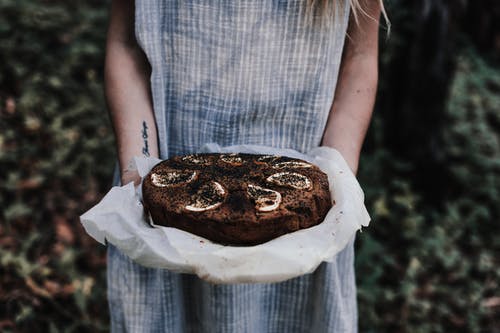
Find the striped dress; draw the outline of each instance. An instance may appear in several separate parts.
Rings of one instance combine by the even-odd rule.
[[[155,118],[157,123],[161,159],[176,155],[196,152],[206,142],[215,142],[222,146],[241,144],[259,144],[305,152],[320,144],[334,95],[349,13],[348,5],[338,8],[335,18],[322,27],[306,25],[304,12],[306,0],[135,0],[135,32],[139,44],[144,51],[152,67],[151,84]],[[147,268],[136,264],[112,245],[108,244],[108,296],[112,332],[319,332],[357,332],[357,314],[353,241],[330,263],[324,262],[312,273],[278,283],[216,285],[202,280],[195,275],[175,273],[168,270]],[[120,183],[115,171],[115,184]]]

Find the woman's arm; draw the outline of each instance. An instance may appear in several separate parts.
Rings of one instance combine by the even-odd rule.
[[[378,39],[379,21],[381,13],[381,7],[378,0],[363,0],[363,8],[367,15],[360,13],[358,24],[351,18],[349,24],[339,75],[335,96],[322,140],[322,145],[335,148],[343,155],[353,172],[357,173],[360,152],[371,118],[376,94],[378,79]]]
[[[144,54],[138,45],[135,38],[134,21],[134,0],[112,0],[107,35],[105,63],[105,94],[109,112],[114,130],[121,173],[121,179],[123,186],[132,180],[137,184],[140,180],[138,174],[127,170],[127,165],[133,156],[147,156],[158,157],[157,131],[153,113],[150,85],[150,76],[151,70],[148,62]]]

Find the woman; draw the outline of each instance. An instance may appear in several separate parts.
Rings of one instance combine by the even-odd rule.
[[[140,182],[138,175],[127,169],[127,163],[135,154],[165,158],[174,155],[193,153],[206,142],[216,142],[222,146],[238,144],[262,144],[305,152],[318,145],[330,146],[341,152],[355,174],[357,170],[360,151],[371,116],[377,84],[378,24],[383,6],[377,0],[317,0],[316,7],[307,0],[247,0],[243,1],[207,0],[112,0],[106,50],[105,75],[106,95],[117,142],[120,171],[116,173],[115,183]],[[332,263],[322,263],[315,272],[280,283],[217,285],[201,280],[193,275],[143,267],[134,263],[110,244],[108,248],[108,294],[113,332],[357,332],[357,311],[353,259],[353,239]]]

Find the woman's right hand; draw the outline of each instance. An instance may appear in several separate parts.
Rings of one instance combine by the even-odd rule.
[[[123,186],[131,182],[133,182],[135,187],[136,187],[140,184],[141,180],[141,178],[137,171],[138,170],[131,170],[125,169],[127,170],[122,171],[121,176],[121,182],[122,186]]]

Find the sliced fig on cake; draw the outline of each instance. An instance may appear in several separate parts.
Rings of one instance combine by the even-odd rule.
[[[301,174],[293,172],[280,172],[274,174],[270,176],[266,179],[267,182],[281,186],[291,187],[297,189],[308,189],[312,188],[311,182],[309,178]]]
[[[282,156],[274,155],[263,155],[254,160],[254,162],[257,164],[268,164],[273,162]]]
[[[220,160],[233,166],[239,166],[243,164],[243,159],[236,153],[232,153],[230,154],[221,154],[220,156]]]
[[[281,194],[276,191],[251,184],[248,184],[247,188],[247,192],[250,198],[254,201],[256,209],[261,212],[267,212],[272,211],[279,207],[281,200]]]
[[[282,162],[274,163],[272,165],[273,168],[280,168],[278,169],[285,168],[308,168],[312,167],[312,165],[308,163],[300,161],[286,161]]]
[[[195,171],[191,171],[187,170],[185,171],[175,170],[170,171],[165,171],[155,172],[151,173],[151,181],[154,186],[159,187],[169,187],[176,186],[188,183],[194,180],[198,177],[198,173]]]
[[[186,155],[181,158],[182,161],[189,164],[196,165],[208,165],[210,161],[209,160],[206,156],[204,156],[201,154],[189,154],[191,155]]]
[[[200,212],[216,208],[222,204],[227,196],[227,192],[221,184],[214,181],[212,181],[201,186],[195,194],[191,197],[192,203],[184,207],[187,211]]]

